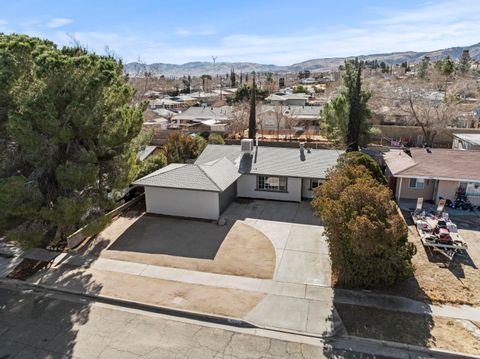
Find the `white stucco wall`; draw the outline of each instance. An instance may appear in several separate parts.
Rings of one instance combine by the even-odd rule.
[[[211,219],[216,220],[219,216],[219,202],[218,193],[214,192],[187,190],[153,187],[145,186],[146,206],[147,213],[151,213],[185,217]]]
[[[305,198],[313,198],[313,190],[310,189],[310,179],[306,178],[302,180],[302,197]],[[325,180],[322,180],[322,182],[325,182]]]
[[[301,202],[302,183],[301,178],[297,178],[289,177],[287,181],[287,192],[278,192],[260,191],[256,190],[257,185],[256,180],[256,175],[242,175],[237,181],[237,196],[240,197],[252,198],[267,199],[289,201],[294,201]]]

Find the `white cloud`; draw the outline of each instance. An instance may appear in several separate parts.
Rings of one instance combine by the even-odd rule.
[[[77,32],[72,36],[83,45],[96,52],[103,53],[106,46],[127,61],[135,61],[140,58],[149,63],[156,62],[183,63],[193,61],[210,61],[212,55],[219,57],[217,61],[242,61],[257,62],[281,65],[288,65],[314,58],[352,56],[356,55],[402,51],[427,51],[450,47],[471,45],[480,41],[480,1],[470,0],[445,0],[438,2],[423,3],[406,11],[389,12],[375,9],[375,19],[363,22],[355,26],[345,26],[325,27],[320,30],[305,27],[298,33],[292,33],[285,36],[276,35],[276,31],[272,29],[272,35],[238,34],[226,33],[222,36],[210,36],[206,45],[194,37],[215,35],[214,29],[203,27],[179,27],[172,33],[153,33],[148,36],[136,35],[134,31],[123,30],[117,33],[104,32]],[[62,45],[70,45],[74,42],[66,32],[57,30],[43,35]],[[59,20],[52,24],[58,27],[70,23],[71,19],[50,19]]]
[[[468,0],[453,1],[449,0],[434,4],[428,3],[411,9],[407,12],[383,13],[374,21],[365,22],[358,27],[326,28],[317,33],[310,31],[308,35],[296,34],[285,36],[264,36],[240,34],[228,35],[219,39],[217,44],[211,46],[181,45],[174,44],[162,50],[145,48],[144,57],[148,62],[156,61],[180,63],[208,59],[214,54],[222,61],[249,61],[285,65],[320,57],[335,57],[401,51],[428,51],[455,46],[464,46],[476,43],[480,40],[480,2]]]
[[[69,24],[73,22],[73,20],[68,18],[53,18],[45,25],[49,28],[57,28],[62,27]]]
[[[182,37],[191,36],[209,36],[214,35],[217,33],[212,29],[204,29],[196,30],[184,28],[178,28],[175,32],[175,34]]]

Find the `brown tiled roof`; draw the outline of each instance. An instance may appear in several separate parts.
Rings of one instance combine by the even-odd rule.
[[[467,151],[447,149],[431,149],[429,153],[426,149],[410,148],[411,157],[401,150],[392,150],[385,154],[384,158],[387,165],[392,174],[397,177],[411,177],[435,179],[471,181],[480,181],[480,151]]]

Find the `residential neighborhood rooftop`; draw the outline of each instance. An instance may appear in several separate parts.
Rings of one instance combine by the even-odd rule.
[[[458,138],[462,140],[472,144],[473,145],[480,145],[480,133],[474,133],[470,134],[464,133],[454,133],[453,135]]]
[[[224,190],[237,179],[240,175],[230,160],[220,158],[214,161],[202,164],[185,164],[173,163],[150,174],[134,182],[135,185],[184,189],[188,189],[210,191],[219,192]]]
[[[410,148],[411,157],[404,150],[391,150],[385,154],[384,158],[387,166],[393,175],[397,177],[418,178],[424,178],[452,180],[480,181],[480,151],[461,151],[449,149],[434,149]]]
[[[325,178],[327,170],[335,165],[339,156],[343,151],[320,149],[308,149],[308,144],[304,151],[304,161],[301,157],[300,148],[258,146],[256,152],[250,156],[242,154],[240,145],[214,145],[210,144],[204,150],[195,163],[198,164],[204,164],[224,157],[235,163],[240,172],[244,174],[258,174],[293,177],[316,178]]]

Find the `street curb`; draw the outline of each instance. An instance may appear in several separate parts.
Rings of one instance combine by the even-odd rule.
[[[461,359],[465,358],[480,359],[480,356],[472,354],[456,352],[451,351],[439,348],[430,348],[409,344],[384,340],[383,340],[346,335],[341,337],[330,340],[328,339],[324,340],[327,342],[331,342],[334,346],[335,343],[340,343],[344,341],[356,342],[362,344],[366,343],[380,345],[387,348],[394,348],[396,349],[414,351],[424,353],[430,356],[435,353],[449,356],[452,358]],[[351,344],[348,346],[351,347]]]
[[[257,325],[243,319],[232,317],[227,317],[219,315],[207,314],[200,312],[183,310],[166,306],[154,305],[142,302],[136,302],[129,300],[113,297],[101,295],[85,293],[69,289],[59,288],[37,283],[32,283],[14,279],[0,279],[0,284],[13,285],[30,289],[42,289],[50,292],[78,296],[102,303],[114,305],[155,313],[195,320],[241,328],[256,329],[266,330],[275,332],[302,336],[321,340],[333,338],[338,334],[335,332],[330,336],[280,328]]]
[[[25,289],[37,290],[40,289],[50,292],[77,296],[101,303],[108,304],[144,311],[171,316],[240,328],[251,329],[258,329],[313,338],[329,344],[334,348],[340,350],[355,350],[367,354],[371,354],[370,352],[352,347],[352,343],[375,345],[383,347],[386,349],[396,349],[404,351],[414,351],[422,353],[433,359],[435,354],[447,355],[453,359],[480,359],[480,356],[464,353],[454,352],[438,348],[433,349],[425,347],[402,343],[390,341],[348,335],[325,337],[327,336],[319,336],[297,331],[291,331],[274,328],[258,326],[244,320],[236,318],[232,318],[216,315],[210,315],[193,311],[186,311],[164,306],[157,306],[145,303],[141,303],[107,296],[103,296],[85,293],[67,289],[53,287],[41,284],[35,284],[13,279],[8,279],[0,278],[0,285],[21,287]]]
[[[165,306],[159,306],[112,297],[79,292],[74,290],[59,288],[41,284],[31,283],[13,279],[0,279],[0,284],[9,285],[15,285],[15,286],[33,290],[38,289],[42,289],[47,291],[61,294],[74,295],[90,299],[93,301],[120,306],[128,308],[151,312],[161,314],[208,322],[212,323],[244,328],[260,329],[260,327],[241,319],[235,318],[231,318],[218,315],[213,315],[192,311],[186,311]]]

